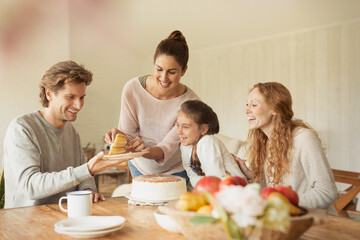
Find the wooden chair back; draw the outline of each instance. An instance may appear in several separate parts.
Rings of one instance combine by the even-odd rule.
[[[341,216],[345,217],[349,217],[348,213],[345,208],[356,196],[356,195],[360,193],[360,173],[354,172],[335,169],[332,169],[333,174],[335,179],[335,182],[341,183],[350,184],[350,187],[349,187],[340,193],[338,198],[334,203],[335,209],[338,215]],[[359,212],[354,211],[355,214],[360,214]]]

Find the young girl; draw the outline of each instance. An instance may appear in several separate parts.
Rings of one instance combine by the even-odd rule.
[[[191,100],[183,103],[178,113],[177,121],[178,133],[181,143],[181,151],[183,167],[186,171],[192,186],[194,187],[199,180],[204,176],[216,176],[220,178],[225,178],[227,173],[233,176],[239,176],[245,179],[246,178],[239,168],[235,160],[222,142],[213,135],[219,132],[219,123],[216,113],[206,104],[198,100]]]

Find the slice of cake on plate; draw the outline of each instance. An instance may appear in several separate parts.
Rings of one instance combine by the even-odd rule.
[[[123,135],[118,135],[120,134],[116,135],[116,138],[113,144],[112,144],[109,152],[108,155],[117,155],[121,154],[126,153],[125,147],[127,143],[127,137]]]

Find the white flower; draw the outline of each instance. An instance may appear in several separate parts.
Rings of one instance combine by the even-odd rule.
[[[250,187],[246,188],[239,186],[230,185],[217,193],[216,198],[220,205],[223,206],[226,211],[233,214],[239,214],[246,215],[242,218],[254,217],[262,215],[266,206],[266,202],[254,189]]]
[[[250,226],[248,225],[254,226],[256,223],[257,218],[255,217],[245,216],[247,215],[241,214],[233,214],[231,217],[236,223],[239,227],[243,227]]]
[[[220,214],[215,210],[217,209],[213,209],[211,213],[211,214],[215,219],[219,219],[220,218]]]
[[[250,183],[252,184],[248,184],[244,187],[247,188],[248,188],[254,191],[255,191],[259,196],[261,192],[261,188],[260,184],[256,183]]]

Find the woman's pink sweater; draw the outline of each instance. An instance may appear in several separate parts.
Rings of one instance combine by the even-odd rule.
[[[182,164],[181,156],[179,147],[180,143],[177,133],[177,128],[175,125],[179,108],[182,103],[188,100],[200,99],[191,89],[187,87],[187,91],[181,96],[168,100],[160,100],[154,97],[148,92],[144,88],[139,81],[139,76],[127,82],[123,89],[119,124],[118,128],[127,135],[130,141],[138,136],[144,141],[145,145],[149,147],[158,146],[164,151],[164,159],[158,159],[154,160],[141,157],[131,160],[134,166],[143,174],[170,174],[184,171]]]

